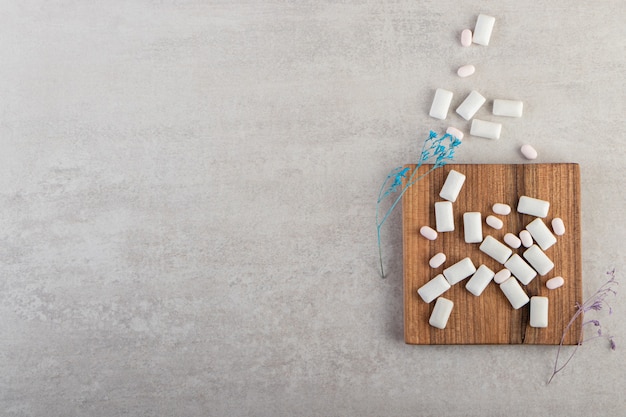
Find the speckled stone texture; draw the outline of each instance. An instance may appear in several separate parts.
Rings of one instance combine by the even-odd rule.
[[[617,351],[611,352],[605,340],[592,340],[581,348],[568,368],[546,387],[556,349],[544,346],[410,346],[403,344],[400,210],[392,215],[382,233],[388,279],[379,279],[374,213],[377,190],[390,168],[414,161],[427,132],[453,125],[468,133],[470,126],[452,111],[472,88],[487,97],[524,100],[524,117],[504,120],[500,141],[468,137],[456,156],[459,163],[524,163],[518,147],[529,142],[539,151],[537,162],[580,162],[582,175],[584,296],[603,283],[606,268],[616,267],[624,282],[625,193],[625,10],[623,0],[593,2],[445,1],[159,1],[137,0],[82,1],[4,0],[0,8],[0,416],[45,416],[519,416],[626,415],[626,347],[623,291],[612,302],[614,314],[598,313],[606,331],[616,335]],[[460,47],[460,31],[473,25],[479,12],[496,16],[490,46]],[[434,90],[439,87],[455,92],[448,121],[427,117]],[[477,73],[463,80],[454,74],[459,66],[472,63]],[[475,117],[492,120],[490,100]]]

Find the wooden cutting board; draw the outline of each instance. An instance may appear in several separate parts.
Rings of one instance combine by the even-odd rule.
[[[403,198],[404,322],[405,342],[411,344],[559,344],[565,327],[576,310],[576,303],[582,303],[581,228],[580,216],[580,173],[578,164],[548,164],[492,165],[450,164],[435,170],[408,189]],[[557,237],[557,243],[545,251],[556,266],[545,276],[538,276],[526,286],[522,286],[529,296],[540,295],[549,298],[549,323],[547,328],[533,328],[529,326],[529,304],[517,310],[513,309],[497,284],[492,281],[479,298],[465,290],[466,278],[442,295],[455,303],[446,328],[442,330],[429,326],[428,321],[435,302],[427,304],[417,295],[417,289],[448,267],[467,256],[478,266],[484,264],[496,273],[504,267],[479,250],[479,244],[468,244],[464,242],[462,216],[465,211],[480,211],[483,216],[483,236],[491,235],[500,241],[507,232],[518,234],[534,217],[516,212],[518,198],[524,195],[549,201],[550,209],[545,223],[551,230],[551,220],[556,217],[562,218],[566,227],[566,234]],[[455,227],[453,232],[440,233],[436,241],[429,241],[419,234],[421,226],[428,225],[435,229],[434,203],[442,200],[438,195],[451,168],[466,175],[466,180],[457,200],[453,204]],[[498,231],[485,224],[484,219],[491,213],[493,203],[506,203],[513,208],[508,216],[495,215],[504,221],[504,227]],[[578,343],[580,335],[580,321],[571,328],[563,343],[571,345]],[[429,258],[439,252],[446,254],[447,260],[441,267],[434,269],[428,265]],[[546,281],[555,276],[563,276],[566,284],[557,290],[548,290],[545,286]],[[419,168],[418,175],[431,167],[425,165]],[[522,255],[524,246],[512,252]]]

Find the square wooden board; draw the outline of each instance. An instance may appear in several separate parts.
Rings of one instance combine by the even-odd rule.
[[[582,303],[581,227],[580,216],[580,172],[578,164],[526,164],[514,165],[450,164],[435,170],[408,189],[403,198],[404,323],[405,342],[411,344],[559,344],[564,328],[576,310],[576,302]],[[464,242],[462,216],[464,212],[477,211],[482,212],[483,236],[491,235],[500,241],[507,232],[518,234],[534,217],[516,212],[518,200],[524,195],[549,201],[551,206],[545,223],[551,230],[551,220],[556,217],[562,218],[566,227],[566,234],[557,237],[557,243],[545,251],[556,266],[545,276],[537,276],[524,288],[529,296],[539,295],[549,297],[549,323],[547,328],[533,328],[529,326],[529,304],[517,310],[513,309],[497,284],[492,281],[479,298],[464,289],[467,279],[455,285],[443,295],[455,303],[446,328],[442,330],[429,326],[428,321],[435,302],[427,304],[417,295],[417,289],[448,267],[467,256],[478,266],[484,264],[497,273],[503,266],[479,250],[479,244],[468,244]],[[436,241],[429,241],[419,234],[421,226],[428,225],[435,229],[434,203],[441,200],[439,192],[451,168],[466,175],[466,180],[457,200],[453,204],[455,227],[453,232],[440,233]],[[486,215],[492,214],[493,203],[507,203],[513,210],[508,216],[496,216],[504,220],[504,227],[498,231],[485,224]],[[578,342],[580,334],[580,323],[576,323],[565,337],[564,344],[572,345]],[[434,269],[428,265],[429,259],[438,252],[446,254],[447,260],[442,267]],[[545,286],[546,281],[555,276],[564,276],[565,286],[555,290],[548,290]],[[431,167],[426,165],[419,168],[418,175],[427,171]],[[524,246],[512,252],[522,255]]]

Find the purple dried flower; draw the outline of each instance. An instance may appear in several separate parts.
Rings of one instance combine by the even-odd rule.
[[[616,295],[616,291],[613,289],[613,285],[619,285],[615,278],[615,269],[606,272],[610,278],[589,298],[582,304],[575,302],[576,310],[563,331],[561,341],[558,347],[557,351],[552,375],[548,381],[548,385],[552,380],[570,361],[577,350],[577,348],[583,344],[582,331],[581,329],[580,338],[576,347],[562,364],[559,362],[561,350],[566,336],[570,329],[581,315],[591,310],[596,311],[602,311],[606,297],[611,294]],[[581,328],[588,324],[592,324],[597,327],[597,336],[591,337],[589,340],[599,337],[604,337],[608,339],[610,344],[611,350],[615,350],[616,346],[612,336],[603,334],[601,325],[599,321],[594,319],[585,322],[581,322]],[[612,314],[612,307],[607,303],[609,310],[609,314]]]

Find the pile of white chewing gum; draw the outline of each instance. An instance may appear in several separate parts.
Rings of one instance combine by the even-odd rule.
[[[529,297],[519,283],[527,286],[537,275],[544,276],[554,268],[554,264],[544,251],[557,243],[557,237],[565,234],[565,226],[561,218],[554,218],[551,223],[552,232],[542,220],[547,217],[550,206],[550,202],[523,195],[518,201],[517,212],[536,217],[519,233],[506,233],[502,242],[490,235],[483,237],[483,214],[479,212],[467,212],[463,214],[464,239],[467,244],[480,244],[479,249],[504,267],[496,273],[486,266],[481,264],[477,269],[469,256],[447,268],[416,291],[425,303],[437,300],[429,321],[430,325],[441,329],[445,328],[454,305],[452,301],[440,296],[454,285],[469,277],[465,287],[473,296],[480,296],[492,280],[497,283],[514,310],[518,309],[530,302],[530,326],[544,328],[548,326],[548,298],[537,296]],[[465,175],[450,169],[439,195],[444,201],[434,203],[435,219],[436,224],[435,229],[429,226],[422,226],[419,233],[428,240],[436,240],[439,233],[455,231],[453,207],[466,179]],[[511,212],[511,207],[503,203],[497,203],[492,206],[493,213],[486,216],[485,223],[492,229],[502,229],[504,224],[498,216],[508,216]],[[430,268],[438,268],[446,262],[446,254],[438,253],[429,260]],[[564,279],[558,276],[546,281],[546,287],[551,290],[561,287],[564,283]],[[526,249],[521,256],[511,250],[518,249],[523,245]]]
[[[476,90],[472,90],[457,108],[456,113],[467,121],[472,120],[470,131],[470,135],[495,140],[500,138],[502,127],[501,123],[477,119],[472,119],[481,107],[486,103],[487,99]],[[480,14],[477,19],[474,32],[468,29],[463,30],[461,34],[461,44],[465,47],[469,47],[472,43],[485,46],[489,45],[492,32],[495,22],[495,18],[491,16]],[[452,91],[437,87],[429,114],[433,118],[445,120],[454,95]],[[493,116],[499,116],[521,118],[523,113],[523,102],[518,100],[504,99],[494,99],[492,110]],[[475,73],[476,69],[474,65],[468,64],[460,67],[457,72],[458,76],[463,78],[468,77]],[[525,144],[520,150],[523,156],[530,160],[537,158],[537,152],[531,145]],[[445,132],[461,140],[464,135],[461,130],[451,126]]]

